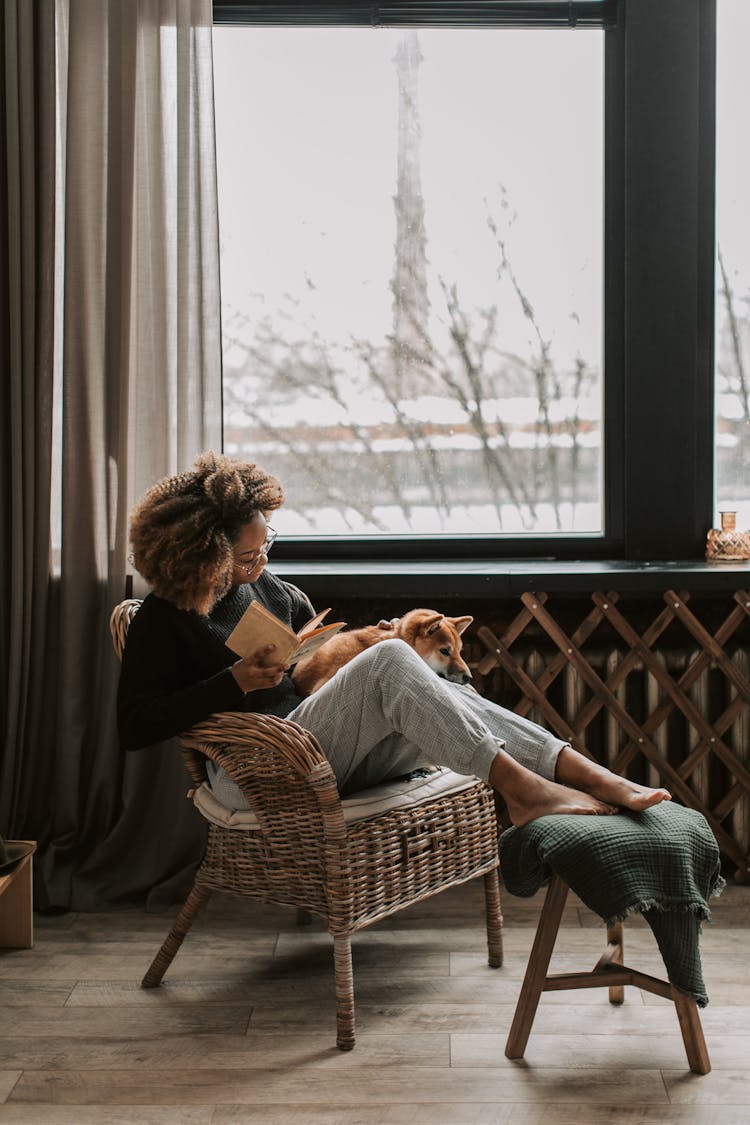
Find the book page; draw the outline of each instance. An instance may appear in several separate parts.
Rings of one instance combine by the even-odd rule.
[[[300,632],[301,643],[290,659],[290,663],[295,663],[304,658],[309,656],[324,644],[345,626],[345,622],[337,622],[322,627],[304,637]]]
[[[286,664],[299,645],[299,637],[256,599],[250,605],[226,641],[226,645],[239,656],[245,658],[270,644],[277,646],[272,658]]]
[[[330,611],[330,607],[319,612],[307,622],[305,624],[299,631],[298,636],[301,641],[304,638],[319,627],[324,619]]]

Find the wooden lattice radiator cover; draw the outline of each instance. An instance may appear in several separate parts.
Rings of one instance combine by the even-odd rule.
[[[666,785],[677,800],[701,811],[711,825],[724,857],[741,881],[750,875],[750,645],[747,638],[750,619],[750,593],[737,590],[708,624],[689,606],[690,594],[670,590],[652,607],[645,627],[642,606],[636,616],[617,592],[594,592],[577,620],[571,620],[570,601],[540,592],[524,592],[514,616],[500,627],[477,624],[476,633],[486,651],[474,664],[478,689],[508,707],[541,723],[580,751],[635,779]]]

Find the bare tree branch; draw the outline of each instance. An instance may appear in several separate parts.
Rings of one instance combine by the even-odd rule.
[[[748,379],[745,371],[744,358],[740,327],[734,306],[734,298],[721,248],[718,248],[718,260],[722,281],[721,292],[724,302],[729,329],[732,353],[738,382],[738,388],[743,410],[744,422],[750,422],[750,400],[748,390]]]

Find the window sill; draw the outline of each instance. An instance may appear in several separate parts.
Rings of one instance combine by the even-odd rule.
[[[614,560],[578,561],[537,560],[457,560],[442,562],[427,560],[275,560],[271,566],[275,574],[302,587],[315,601],[323,597],[370,598],[382,596],[410,598],[422,603],[429,598],[462,597],[497,599],[516,595],[529,590],[562,593],[579,593],[595,590],[614,590],[620,593],[660,593],[669,589],[683,589],[692,593],[720,594],[750,587],[750,561],[724,562],[690,561],[634,562]]]

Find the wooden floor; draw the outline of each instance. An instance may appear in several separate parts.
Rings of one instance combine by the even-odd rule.
[[[197,923],[159,990],[141,991],[139,980],[167,930],[170,918],[132,910],[37,919],[34,949],[0,953],[0,1123],[158,1125],[443,1125],[528,1125],[697,1122],[736,1125],[750,1121],[750,888],[731,885],[714,905],[714,924],[703,929],[704,966],[711,1003],[701,1015],[714,1071],[701,1078],[688,1072],[673,1004],[631,988],[622,1007],[609,1006],[605,990],[544,995],[524,1061],[506,1061],[503,1049],[541,900],[504,899],[506,966],[495,971],[485,965],[481,881],[431,900],[354,938],[358,1041],[351,1054],[334,1049],[331,941],[318,924],[299,928],[292,913],[241,904],[217,894]],[[603,949],[603,931],[597,920],[571,895],[552,968],[591,968]],[[663,971],[651,932],[639,918],[626,927],[626,963],[660,975]]]

